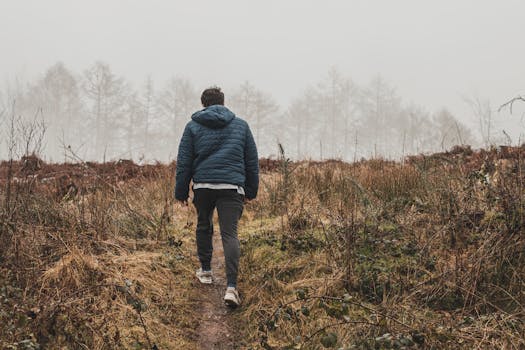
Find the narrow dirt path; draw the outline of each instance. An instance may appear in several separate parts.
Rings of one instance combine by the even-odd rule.
[[[230,325],[233,311],[228,308],[224,303],[223,299],[226,288],[226,281],[224,267],[224,255],[221,238],[219,232],[215,232],[213,238],[213,244],[214,248],[212,262],[212,269],[215,277],[213,285],[199,285],[202,288],[200,312],[202,316],[202,320],[198,329],[200,349],[208,350],[215,349],[236,349],[234,337]]]

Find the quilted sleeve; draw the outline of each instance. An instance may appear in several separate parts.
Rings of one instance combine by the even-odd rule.
[[[245,164],[246,181],[245,182],[245,190],[246,198],[251,199],[256,198],[258,190],[259,182],[259,167],[258,154],[255,142],[251,130],[247,125],[247,130],[246,135],[244,152]]]
[[[185,128],[179,145],[176,166],[176,175],[175,198],[178,200],[187,200],[189,195],[189,186],[192,176],[192,169],[194,157],[194,145],[192,132],[188,123]]]

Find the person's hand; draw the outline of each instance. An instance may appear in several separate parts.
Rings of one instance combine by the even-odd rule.
[[[178,200],[176,201],[185,206],[188,206],[188,201],[187,199],[185,200],[176,199]]]
[[[243,199],[244,204],[246,204],[252,201],[252,199],[249,199],[245,197]]]

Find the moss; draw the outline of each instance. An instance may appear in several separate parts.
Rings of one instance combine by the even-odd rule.
[[[378,229],[381,233],[388,234],[393,234],[398,233],[399,229],[399,228],[396,224],[389,222],[384,222],[380,224],[379,223]]]

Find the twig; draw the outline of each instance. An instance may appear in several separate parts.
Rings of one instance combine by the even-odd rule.
[[[516,101],[520,101],[525,102],[525,97],[520,96],[516,96],[518,97],[515,97],[503,104],[498,108],[498,112],[500,112],[502,109],[507,107],[508,105],[509,107],[511,115],[513,112],[513,105]]]
[[[139,316],[139,318],[141,322],[142,327],[144,328],[146,339],[147,339],[149,348],[151,349],[153,348],[152,345],[147,329],[146,325],[144,321],[141,313],[138,307],[137,309],[136,309]]]

